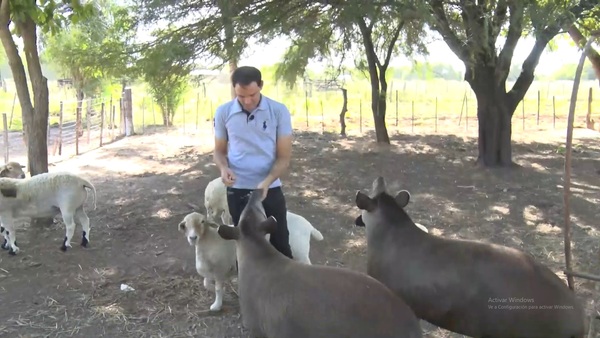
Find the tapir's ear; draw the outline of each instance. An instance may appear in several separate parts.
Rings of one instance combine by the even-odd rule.
[[[0,189],[0,193],[5,197],[9,197],[16,198],[17,196],[17,192],[16,188],[2,188],[4,189]]]
[[[406,207],[406,206],[410,201],[410,193],[406,190],[400,190],[394,198],[396,203],[402,208]]]
[[[360,191],[357,191],[355,199],[356,206],[360,209],[362,210],[366,210],[370,212],[374,210],[376,206],[376,202],[367,195]]]
[[[221,237],[222,238],[226,240],[238,240],[240,235],[238,227],[235,227],[227,225],[220,225],[217,231],[218,233]]]
[[[364,227],[366,226],[362,218],[362,215],[359,215],[355,220],[355,225],[358,226]]]
[[[277,221],[275,217],[271,216],[264,221],[259,224],[259,228],[260,230],[265,232],[266,233],[271,234],[275,232],[277,228]]]

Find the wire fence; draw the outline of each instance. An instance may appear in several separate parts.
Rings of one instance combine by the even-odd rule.
[[[90,98],[82,101],[72,100],[63,100],[58,103],[52,101],[48,130],[48,143],[49,161],[53,162],[84,153],[120,139],[127,133],[127,128],[124,108],[131,107],[131,123],[134,133],[143,134],[146,130],[166,127],[170,131],[175,130],[182,133],[214,133],[213,117],[216,107],[230,99],[225,95],[220,96],[208,94],[200,87],[187,94],[179,105],[172,121],[165,121],[157,104],[141,90],[132,93],[131,101],[124,104],[123,98]],[[389,133],[409,133],[418,134],[441,133],[453,133],[473,136],[477,135],[478,126],[476,98],[466,90],[458,95],[412,95],[402,90],[395,90],[388,94],[386,113],[386,126]],[[307,90],[301,95],[294,95],[275,89],[282,97],[281,101],[290,109],[294,129],[307,131],[340,133],[342,120],[340,116],[343,104],[341,90],[330,90],[315,94]],[[526,96],[519,104],[512,118],[512,133],[526,133],[533,130],[564,129],[567,125],[569,97],[560,93],[543,92],[539,89]],[[369,97],[363,93],[353,93],[348,91],[346,112],[343,119],[347,135],[361,135],[374,130],[373,115]],[[17,102],[13,101],[10,115],[3,113],[3,128],[2,149],[5,162],[13,160],[26,163],[26,149],[21,131],[10,131],[13,122],[13,116]],[[577,99],[575,126],[600,130],[600,114],[598,100],[594,100],[592,87],[581,92]],[[276,93],[267,92],[266,95],[277,98]]]

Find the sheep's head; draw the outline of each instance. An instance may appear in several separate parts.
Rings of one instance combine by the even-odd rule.
[[[220,226],[218,232],[221,237],[227,240],[233,239],[236,240],[240,238],[240,235],[247,236],[261,236],[263,237],[267,234],[271,234],[277,229],[277,220],[272,216],[267,218],[262,202],[262,189],[255,189],[251,194],[248,202],[242,212],[238,223],[238,227]]]
[[[190,245],[196,245],[198,241],[202,238],[210,225],[209,224],[205,216],[201,214],[196,212],[192,212],[184,217],[184,218],[178,225],[178,230],[185,235]]]
[[[11,178],[22,179],[26,177],[25,173],[23,170],[24,166],[17,162],[9,162],[2,166],[0,166],[0,177],[6,177]]]

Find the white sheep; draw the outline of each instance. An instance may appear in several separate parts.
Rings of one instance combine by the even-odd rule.
[[[223,286],[224,282],[232,278],[236,272],[236,251],[235,242],[223,240],[217,233],[217,225],[212,226],[214,223],[209,222],[204,215],[196,212],[192,212],[184,217],[183,221],[179,222],[178,229],[180,232],[184,233],[190,245],[195,246],[195,255],[196,269],[199,275],[204,278],[203,284],[206,289],[215,292],[215,299],[213,303],[210,307],[210,311],[218,311],[222,308],[223,292]]]
[[[229,212],[227,198],[226,187],[219,176],[207,184],[204,195],[204,204],[207,216],[210,221],[217,222],[217,217],[221,217],[222,224],[232,224],[233,222],[232,218]]]
[[[218,225],[212,222],[200,213],[192,212],[184,217],[177,227],[180,232],[184,233],[190,245],[195,245],[196,257],[196,270],[204,279],[203,283],[205,288],[216,293],[215,300],[209,309],[213,311],[219,311],[222,305],[223,293],[223,283],[235,276],[231,272],[236,272],[236,247],[232,243],[221,238],[217,233]],[[295,261],[311,265],[309,254],[311,237],[318,241],[324,240],[322,234],[307,220],[301,216],[287,211],[290,248]],[[270,234],[266,234],[265,239],[269,240]],[[216,283],[213,288],[212,282]]]
[[[93,193],[95,210],[96,206],[96,190],[91,182],[75,174],[67,172],[56,172],[52,173],[43,173],[24,179],[0,178],[0,216],[8,240],[9,254],[14,255],[19,251],[16,242],[14,219],[21,217],[52,217],[61,214],[66,227],[66,234],[60,250],[66,251],[71,246],[70,242],[73,236],[75,228],[75,217],[82,224],[83,232],[81,245],[86,247],[89,241],[90,229],[90,221],[83,207],[88,195],[86,188],[90,189]]]
[[[319,231],[313,227],[311,223],[303,217],[292,212],[288,211],[287,216],[288,229],[290,233],[290,238],[294,237],[298,239],[299,245],[292,249],[292,256],[303,262],[310,264],[309,252],[310,248],[310,235],[318,241],[322,241],[323,237]],[[220,217],[223,224],[232,225],[233,221],[228,209],[227,194],[226,187],[221,178],[217,177],[207,184],[205,190],[204,199],[204,203],[208,220],[214,222],[218,222],[216,218]],[[268,233],[266,239],[269,239],[270,235]],[[292,226],[288,225],[292,222]]]

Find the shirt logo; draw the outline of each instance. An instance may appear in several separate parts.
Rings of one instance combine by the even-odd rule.
[[[262,127],[262,128],[264,132],[267,128],[267,121],[265,120],[264,119]]]

